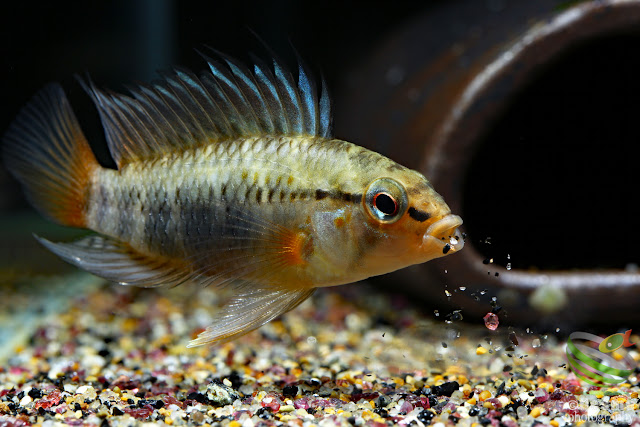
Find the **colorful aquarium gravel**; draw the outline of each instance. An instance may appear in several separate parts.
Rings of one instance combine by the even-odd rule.
[[[621,425],[640,424],[638,416],[638,372],[612,390],[583,384],[567,369],[563,343],[553,335],[545,336],[502,327],[489,332],[481,318],[456,321],[459,316],[433,315],[427,318],[400,296],[383,294],[364,284],[346,288],[323,289],[297,309],[233,343],[188,349],[185,345],[208,325],[220,300],[211,290],[186,287],[165,291],[143,290],[104,284],[72,300],[64,313],[45,313],[20,344],[15,342],[0,366],[0,426],[110,425],[119,426],[164,424],[175,425],[269,426],[394,425],[479,425],[506,426],[543,424],[556,427],[588,421]],[[632,349],[629,355],[637,362],[640,354]]]

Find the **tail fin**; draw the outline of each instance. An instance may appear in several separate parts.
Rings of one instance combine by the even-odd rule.
[[[50,84],[40,91],[20,112],[4,136],[3,156],[6,167],[24,187],[26,195],[34,207],[43,215],[63,225],[84,227],[88,188],[92,173],[99,166],[80,127],[60,84]]]

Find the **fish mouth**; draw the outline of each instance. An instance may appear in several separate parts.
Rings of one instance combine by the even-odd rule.
[[[464,239],[458,228],[463,222],[460,216],[449,214],[438,219],[428,227],[423,237],[423,247],[426,249],[438,248],[442,251],[442,255],[461,250],[464,246]]]

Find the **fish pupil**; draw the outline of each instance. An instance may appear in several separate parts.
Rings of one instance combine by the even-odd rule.
[[[393,197],[386,193],[378,193],[374,198],[373,204],[379,211],[386,215],[393,215],[397,212],[398,208],[398,204]]]

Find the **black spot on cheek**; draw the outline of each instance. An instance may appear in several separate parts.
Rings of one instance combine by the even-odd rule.
[[[429,219],[432,216],[428,213],[423,211],[421,211],[413,207],[408,208],[408,213],[411,218],[419,222],[423,222]]]

